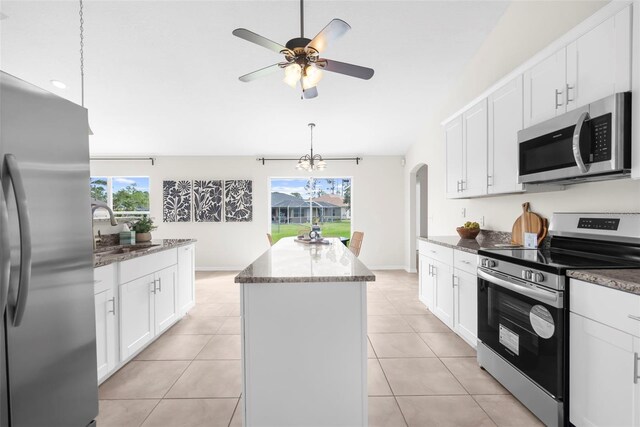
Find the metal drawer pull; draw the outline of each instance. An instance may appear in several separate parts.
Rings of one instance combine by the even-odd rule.
[[[574,89],[574,86],[567,84],[566,85],[566,90],[567,104],[576,100],[570,97],[570,93],[569,91]]]
[[[639,360],[640,362],[640,357],[637,352],[635,353],[634,354],[634,384],[638,384],[638,380],[640,380],[640,375],[638,365]]]
[[[633,320],[640,321],[640,316],[637,316],[629,314],[628,317]]]
[[[459,262],[469,265],[471,264],[471,262],[463,260],[462,260]]]
[[[559,96],[560,95],[562,95],[563,91],[555,89],[555,108],[557,109],[563,105],[563,104],[558,102]]]
[[[109,312],[107,313],[112,313],[115,317],[115,297],[112,298],[107,301],[110,301],[112,305],[112,309],[107,311]]]

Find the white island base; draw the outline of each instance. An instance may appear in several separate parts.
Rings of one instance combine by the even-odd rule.
[[[366,282],[341,282],[337,283],[306,283],[242,284],[241,289],[244,380],[243,384],[244,426],[367,426],[367,349],[366,326]]]
[[[307,250],[290,241],[279,242],[237,277],[241,290],[243,393],[243,424],[248,427],[363,426],[368,425],[367,390],[367,281],[375,280],[375,276],[336,239],[336,243],[327,248]],[[304,264],[313,266],[307,275],[302,275],[299,268]],[[292,263],[288,269],[283,266],[285,259]],[[328,268],[333,261],[341,267]]]

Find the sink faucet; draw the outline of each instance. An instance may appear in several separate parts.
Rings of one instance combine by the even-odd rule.
[[[115,218],[112,209],[104,202],[96,199],[92,199],[91,203],[92,219],[92,232],[93,248],[95,251],[97,244],[97,240],[95,236],[95,232],[93,222],[93,216],[96,210],[101,208],[107,210],[110,216],[110,221],[112,226],[119,225]]]

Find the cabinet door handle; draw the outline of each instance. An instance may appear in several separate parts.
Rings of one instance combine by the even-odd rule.
[[[464,180],[459,181],[461,182],[461,192],[465,191],[466,189],[466,181]]]
[[[489,187],[493,185],[492,182],[492,177],[491,175],[487,175],[487,186]]]
[[[162,285],[161,278],[158,278],[158,291],[161,292],[162,292]]]
[[[434,266],[432,266],[432,276],[437,277],[437,268],[434,264]]]
[[[430,264],[428,264],[428,275],[431,276],[432,274],[432,265]]]
[[[561,90],[556,89],[555,92],[555,109],[557,109],[563,105],[563,103],[559,103],[559,96],[563,94],[563,91]]]
[[[457,192],[460,192],[460,182],[458,179],[457,184]]]
[[[566,84],[566,98],[567,104],[576,100],[570,97],[570,93],[569,91],[574,89],[576,87],[569,84]]]
[[[640,380],[640,377],[638,363],[640,361],[640,357],[637,352],[635,353],[634,354],[634,384],[638,384],[638,380]]]
[[[150,291],[154,294],[155,294],[157,289],[156,286],[156,279],[154,279],[152,283],[153,287],[152,291]]]
[[[629,314],[628,317],[633,320],[640,321],[640,316],[637,316]]]
[[[458,278],[456,275],[452,274],[452,286],[455,287],[459,285]]]
[[[115,317],[115,297],[112,298],[107,301],[111,302],[112,306],[112,309],[107,311],[109,312],[107,313],[112,313]]]

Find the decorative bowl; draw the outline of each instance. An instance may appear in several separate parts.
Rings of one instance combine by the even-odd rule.
[[[473,228],[457,227],[456,230],[459,235],[462,239],[474,239],[477,237],[481,230],[480,228]]]

